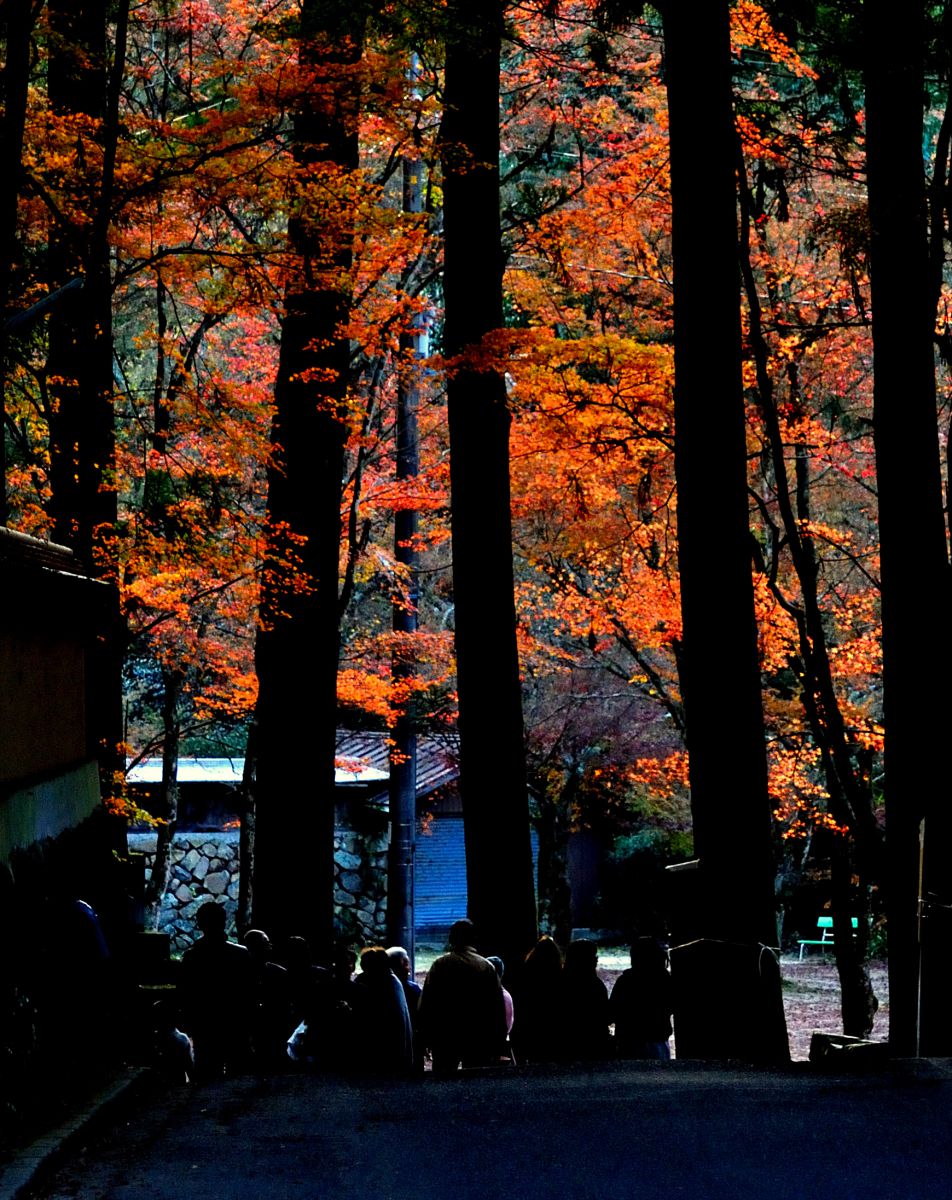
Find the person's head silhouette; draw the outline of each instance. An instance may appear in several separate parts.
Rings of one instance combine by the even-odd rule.
[[[213,901],[207,901],[198,908],[196,915],[196,922],[202,934],[212,940],[225,937],[226,914],[224,908]]]

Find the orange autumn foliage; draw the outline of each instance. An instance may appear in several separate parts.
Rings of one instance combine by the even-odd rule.
[[[409,82],[407,42],[394,22],[374,29],[358,71],[364,101],[358,171],[298,170],[288,149],[287,126],[298,96],[327,82],[296,58],[291,0],[262,7],[244,0],[135,5],[123,86],[116,194],[109,232],[114,258],[116,401],[121,519],[112,544],[130,633],[130,701],[145,697],[165,668],[184,671],[187,715],[194,728],[240,729],[254,703],[253,639],[261,561],[265,466],[283,295],[293,266],[287,247],[287,220],[320,202],[351,217],[355,235],[347,464],[341,519],[340,582],[345,608],[338,698],[343,710],[388,726],[407,708],[436,723],[454,719],[453,602],[448,574],[448,470],[443,383],[456,364],[439,357],[440,187],[435,140],[441,113],[439,60],[428,38],[419,80]],[[649,21],[606,32],[589,0],[511,6],[502,85],[506,322],[465,365],[501,368],[508,381],[520,652],[526,681],[558,683],[581,670],[659,710],[670,732],[651,752],[620,763],[659,799],[687,788],[677,653],[681,634],[672,438],[671,271],[666,112],[658,34]],[[870,434],[870,346],[863,308],[866,282],[856,221],[859,145],[835,140],[827,119],[810,112],[817,75],[752,0],[732,7],[740,139],[755,200],[751,266],[763,308],[768,374],[774,382],[786,463],[809,479],[810,510],[798,527],[818,561],[817,582],[836,693],[854,747],[880,751],[878,555]],[[797,610],[805,597],[783,533],[746,312],[751,523],[762,560],[754,575],[772,787],[779,827],[790,836],[831,824],[814,733],[804,715]],[[21,199],[24,305],[45,293],[40,260],[56,223],[80,227],[89,221],[102,140],[87,118],[55,116],[39,75],[31,92],[24,166],[31,183]],[[8,479],[17,528],[43,534],[48,493],[43,338],[37,334],[11,364],[7,400],[15,452]],[[417,663],[416,678],[394,680],[390,605],[409,604],[409,580],[392,553],[392,514],[411,508],[420,514],[420,634],[400,649]],[[412,482],[395,479],[396,380],[412,371],[421,387],[421,473]],[[411,150],[427,182],[427,212],[404,214],[398,163]],[[421,313],[433,329],[435,352],[423,363],[408,362],[397,341]],[[141,745],[157,734],[154,706],[144,698],[132,728]]]

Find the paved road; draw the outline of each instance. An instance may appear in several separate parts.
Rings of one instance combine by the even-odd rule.
[[[950,1200],[952,1196],[952,1064],[946,1061],[895,1064],[889,1072],[847,1077],[822,1076],[809,1068],[780,1072],[732,1071],[685,1063],[520,1071],[448,1081],[358,1084],[303,1076],[246,1078],[199,1089],[142,1095],[29,1195],[50,1200],[325,1200],[542,1200],[610,1200],[617,1197],[645,1200]]]

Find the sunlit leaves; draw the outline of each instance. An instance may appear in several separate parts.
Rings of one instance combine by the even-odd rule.
[[[442,104],[437,25],[408,38],[403,9],[389,8],[348,79],[360,88],[360,168],[352,172],[290,154],[292,119],[304,96],[319,107],[336,93],[326,64],[297,55],[297,6],[289,0],[174,0],[132,6],[110,234],[113,255],[116,405],[121,519],[113,539],[132,642],[130,673],[144,691],[164,667],[183,667],[190,720],[240,726],[255,699],[251,653],[257,616],[267,444],[284,296],[300,282],[348,287],[351,384],[336,416],[347,426],[340,579],[347,588],[339,693],[343,712],[384,725],[407,709],[429,721],[452,720],[454,709],[444,379],[458,367],[501,369],[508,383],[520,649],[526,686],[555,696],[584,674],[594,726],[618,721],[617,697],[635,698],[644,751],[605,738],[605,771],[635,770],[639,786],[659,804],[687,789],[677,665],[681,634],[672,445],[671,272],[666,109],[660,43],[649,21],[606,23],[589,0],[510,6],[502,87],[506,325],[460,363],[440,358],[440,182],[435,143]],[[868,232],[860,165],[862,116],[847,137],[817,101],[815,74],[751,0],[731,6],[738,117],[749,195],[752,269],[763,321],[758,332],[745,314],[753,569],[774,802],[787,836],[829,824],[817,746],[805,715],[803,588],[779,510],[778,469],[760,407],[752,344],[759,331],[779,416],[781,456],[799,505],[794,532],[810,553],[838,702],[855,751],[880,750],[878,567],[865,264]],[[48,292],[43,256],[57,232],[89,230],[102,162],[102,131],[90,117],[52,113],[40,68],[30,93],[18,284],[24,306]],[[9,488],[16,527],[43,535],[49,487],[45,440],[50,401],[43,329],[17,343],[7,370]],[[419,385],[421,475],[396,482],[394,440],[397,384],[402,374]],[[416,510],[422,582],[416,596],[391,547],[394,513]],[[425,185],[424,213],[404,213],[400,166],[408,154]],[[416,606],[422,632],[404,645],[391,633],[391,605]],[[398,341],[422,319],[432,336],[434,354],[419,362]],[[288,223],[312,230],[318,251],[305,264],[289,253]],[[133,732],[143,741],[155,732],[155,712],[145,712]],[[413,681],[392,672],[394,655],[416,663]],[[559,739],[554,716],[534,744],[550,748]],[[335,231],[346,231],[354,262],[342,263]],[[416,78],[409,79],[409,41],[422,51]],[[292,567],[302,548],[288,537],[281,550]],[[40,21],[36,45],[41,69],[48,34]]]

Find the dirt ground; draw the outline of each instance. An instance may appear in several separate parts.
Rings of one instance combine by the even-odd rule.
[[[782,958],[783,993],[791,1055],[795,1061],[808,1059],[811,1032],[842,1033],[838,977],[831,956],[815,955],[799,963],[795,956]],[[871,1037],[876,1040],[886,1040],[888,1031],[888,988],[886,963],[870,962],[870,976],[879,1005]]]
[[[842,1033],[838,976],[831,955],[813,951],[801,964],[795,955],[784,956],[781,961],[783,995],[791,1057],[795,1061],[807,1061],[813,1032]],[[870,974],[879,1005],[872,1037],[878,1040],[886,1040],[888,1020],[888,995],[886,963],[873,961],[870,965]],[[600,947],[598,973],[610,989],[618,975],[629,965],[627,952],[624,948]],[[417,947],[417,978],[422,983],[427,968],[440,949],[436,947]]]
[[[807,1061],[813,1032],[843,1033],[838,976],[831,955],[814,952],[800,963],[795,955],[783,957],[781,961],[783,997],[791,1057],[794,1061]],[[874,992],[880,1002],[872,1037],[878,1040],[887,1038],[888,994],[886,965],[883,961],[869,964]],[[626,955],[620,951],[609,950],[600,955],[599,973],[610,988],[618,974],[628,965]]]

